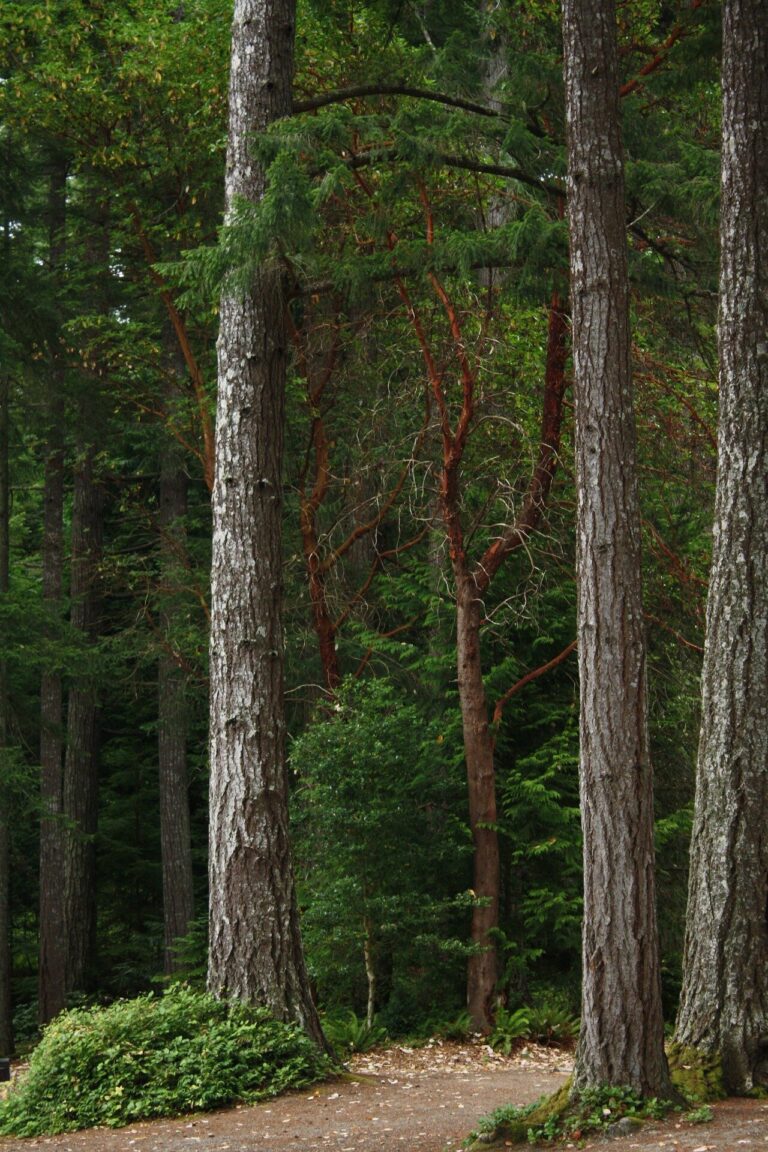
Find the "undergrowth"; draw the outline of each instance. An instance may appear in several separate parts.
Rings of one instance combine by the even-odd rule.
[[[497,1110],[481,1120],[478,1129],[479,1138],[502,1137],[505,1144],[527,1143],[577,1142],[592,1134],[607,1131],[622,1121],[628,1124],[641,1124],[644,1120],[661,1118],[674,1106],[671,1102],[645,1098],[629,1087],[603,1087],[585,1090],[576,1097],[570,1095],[570,1084],[566,1084],[554,1095],[546,1096],[525,1107],[505,1107]]]
[[[99,1125],[116,1127],[144,1118],[176,1115],[198,1110],[208,1110],[239,1101],[254,1101],[314,1082],[330,1072],[330,1064],[298,1028],[275,1021],[266,1010],[232,1002],[222,1002],[180,984],[159,997],[150,994],[102,1008],[79,1009],[63,1013],[47,1027],[33,1056],[27,1073],[0,1107],[0,1134],[26,1136],[67,1131]]]

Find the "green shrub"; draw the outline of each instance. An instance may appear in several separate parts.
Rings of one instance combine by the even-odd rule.
[[[237,1101],[254,1101],[313,1082],[329,1072],[329,1063],[297,1027],[276,1022],[265,1009],[253,1008],[234,1002],[223,1002],[184,986],[173,986],[161,998],[150,994],[102,1008],[79,1009],[63,1013],[46,1028],[41,1042],[33,1055],[28,1073],[0,1107],[0,1133],[27,1137],[100,1125],[116,1127],[141,1119],[216,1108]]]
[[[339,1057],[344,1057],[355,1052],[366,1052],[385,1043],[388,1038],[386,1029],[376,1025],[369,1026],[365,1019],[359,1019],[353,1010],[346,1013],[329,1016],[323,1020],[323,1030],[326,1038]]]
[[[528,1010],[529,1024],[528,1038],[539,1044],[549,1046],[569,1045],[578,1035],[579,1027],[579,1019],[572,1014],[567,1007],[546,1001],[538,1002],[534,1001],[534,1005]]]
[[[530,1008],[519,1008],[513,1011],[509,1011],[500,1006],[496,1012],[494,1028],[489,1037],[489,1042],[494,1051],[499,1051],[506,1055],[510,1055],[518,1040],[528,1038],[530,1034]]]
[[[672,1102],[641,1096],[630,1087],[605,1086],[586,1089],[577,1095],[572,1095],[572,1087],[569,1081],[554,1093],[522,1108],[508,1106],[500,1109],[481,1120],[478,1129],[481,1144],[489,1142],[508,1145],[527,1143],[579,1142],[593,1134],[615,1135],[641,1125],[645,1120],[662,1118],[673,1108]]]

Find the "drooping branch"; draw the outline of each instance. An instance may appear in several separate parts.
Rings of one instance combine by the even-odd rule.
[[[514,165],[494,164],[448,153],[435,152],[429,154],[428,160],[438,165],[515,180],[526,185],[556,197],[562,197],[565,193],[565,186],[545,181]],[[397,147],[384,147],[349,156],[346,160],[347,166],[354,171],[380,163],[398,160],[400,156]]]
[[[457,97],[412,86],[397,83],[389,84],[382,83],[356,86],[321,94],[293,103],[293,114],[317,110],[323,107],[351,100],[369,97],[394,95],[431,101],[478,115],[493,118],[499,118],[503,115],[499,110]]]

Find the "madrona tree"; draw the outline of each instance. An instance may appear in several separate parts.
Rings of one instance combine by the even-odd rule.
[[[768,24],[763,0],[727,0],[723,7],[721,227],[718,472],[702,695],[702,710],[682,994],[677,1029],[678,1043],[720,1056],[726,1089],[737,1094],[747,1092],[764,1076],[768,1042],[768,826],[768,508],[766,480],[768,473],[768,94]]]
[[[670,1087],[664,1049],[654,879],[652,774],[648,743],[646,688],[646,659],[640,567],[640,532],[632,393],[623,151],[620,132],[616,18],[613,0],[566,0],[563,5],[575,400],[576,404],[578,634],[580,677],[580,780],[584,851],[584,899],[582,1020],[574,1082],[577,1091],[597,1084],[628,1085],[645,1095],[669,1097]]]
[[[213,494],[212,612],[210,652],[210,925],[209,986],[215,994],[266,1004],[279,1019],[298,1021],[319,1043],[323,1041],[304,966],[288,832],[287,783],[284,746],[281,528],[286,335],[280,273],[264,265],[243,291],[225,287],[221,298],[215,480]],[[290,112],[295,12],[292,0],[235,0],[232,39],[225,211],[231,219],[240,201],[259,202],[266,188],[266,171],[254,150],[254,134]]]

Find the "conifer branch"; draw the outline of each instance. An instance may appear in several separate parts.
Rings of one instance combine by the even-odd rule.
[[[175,303],[170,289],[156,268],[157,258],[143,224],[136,204],[129,207],[136,233],[142,245],[150,277],[157,287],[175,333],[191,379],[197,403],[204,449],[202,453],[196,452],[203,465],[204,479],[209,492],[213,490],[214,470],[214,429],[201,370],[192,349],[184,320]]]
[[[512,179],[553,196],[560,198],[565,194],[565,186],[546,182],[516,166],[481,162],[468,157],[459,156],[447,153],[435,152],[423,157],[422,166],[432,160],[435,164],[508,179]],[[346,157],[345,162],[349,168],[355,171],[385,161],[393,161],[401,158],[396,147],[371,150],[365,153]]]
[[[293,102],[293,113],[300,113],[312,111],[348,100],[376,96],[395,95],[435,102],[482,116],[494,118],[500,118],[504,115],[496,109],[460,98],[429,90],[402,84],[381,84],[363,85],[320,94],[310,98]]]
[[[653,55],[638,72],[637,76],[620,87],[619,94],[622,99],[641,87],[643,79],[657,70],[666,60],[673,45],[688,34],[690,29],[687,25],[676,24],[662,44],[655,50]],[[690,10],[694,11],[701,7],[703,0],[691,0]]]

